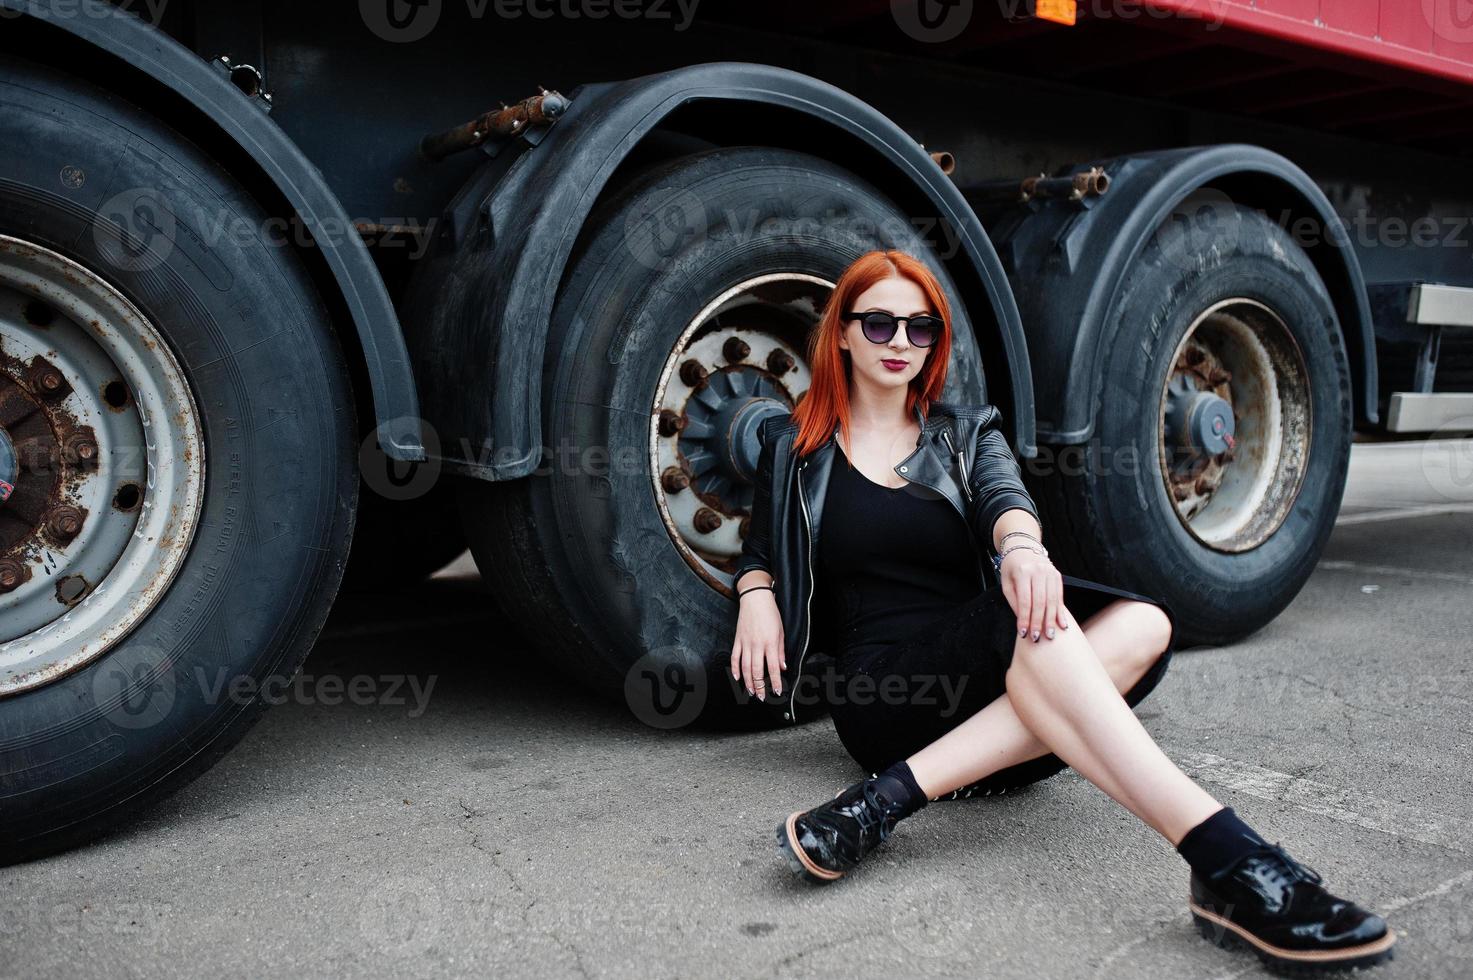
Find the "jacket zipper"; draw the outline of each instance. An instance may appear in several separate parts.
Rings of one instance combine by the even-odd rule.
[[[805,532],[809,547],[807,564],[809,576],[809,586],[808,595],[805,601],[804,636],[797,667],[793,677],[793,685],[790,695],[789,720],[796,724],[796,691],[811,633],[811,601],[814,589],[814,577],[812,565],[813,545],[810,519],[806,501],[802,473],[808,462],[806,458],[800,464],[797,476],[798,492],[804,518]]]
[[[968,472],[965,462],[964,450],[959,449],[954,446],[949,429],[942,429],[942,437],[946,442],[949,450],[958,460],[958,471],[962,478],[959,482],[968,501],[971,501],[971,492],[968,483]]]
[[[941,434],[951,452],[957,457],[958,471],[960,478],[959,482],[968,501],[970,503],[972,496],[969,484],[969,472],[965,462],[964,450],[956,447],[953,443],[949,429],[943,429]],[[980,582],[985,589],[987,585],[987,577],[979,554],[978,559],[978,568]],[[970,524],[967,514],[963,513],[963,520]]]

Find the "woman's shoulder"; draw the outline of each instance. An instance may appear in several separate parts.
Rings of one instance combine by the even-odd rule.
[[[790,429],[795,433],[799,427],[791,412],[771,414],[762,420],[758,428],[760,443],[765,445],[771,439],[781,437],[786,429]]]
[[[940,399],[931,401],[928,414],[961,419],[977,419],[987,421],[995,421],[1001,418],[1000,410],[993,404],[983,401],[945,401]]]

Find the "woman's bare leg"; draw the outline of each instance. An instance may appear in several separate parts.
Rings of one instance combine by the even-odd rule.
[[[928,798],[935,798],[1008,767],[1042,756],[1050,751],[1021,720],[1006,693],[906,760],[918,785]],[[1117,599],[1084,621],[1082,630],[1118,695],[1128,691],[1146,673],[1164,651],[1170,637],[1170,623],[1163,612],[1146,602]],[[1124,789],[1112,783],[1100,787],[1113,797]],[[1059,635],[1071,634],[1081,628],[1077,624]],[[1059,642],[1040,639],[1039,645]]]
[[[1020,639],[1006,681],[1012,706],[1025,727],[1062,760],[1131,811],[1175,846],[1187,832],[1223,806],[1192,780],[1164,754],[1125,703],[1084,636],[1073,629],[1062,631],[1050,646]]]

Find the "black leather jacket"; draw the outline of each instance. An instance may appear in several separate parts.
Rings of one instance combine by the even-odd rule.
[[[734,579],[751,569],[763,569],[774,577],[775,597],[784,627],[787,667],[782,673],[783,695],[776,697],[769,691],[767,703],[782,707],[784,721],[798,722],[793,697],[813,633],[814,556],[837,431],[819,448],[795,461],[792,449],[798,426],[789,414],[771,416],[760,425],[759,440],[761,444],[751,519]],[[965,405],[933,401],[926,417],[914,410],[921,429],[916,450],[894,467],[896,473],[947,498],[970,526],[977,557],[979,592],[994,582],[992,532],[996,520],[1006,509],[1021,508],[1037,518],[1037,510],[1022,483],[1019,466],[999,427],[1002,413],[992,404]]]

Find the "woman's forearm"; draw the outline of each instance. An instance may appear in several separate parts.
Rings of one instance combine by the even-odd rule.
[[[742,574],[734,583],[734,588],[738,592],[747,587],[761,585],[771,585],[774,581],[773,575],[759,568],[753,568]]]
[[[994,554],[1000,553],[1002,538],[1013,531],[1023,531],[1033,536],[1041,542],[1041,527],[1036,519],[1027,510],[1020,508],[1010,508],[999,515],[994,524],[992,534],[992,546]]]

